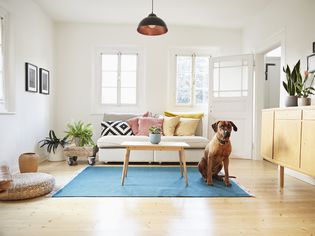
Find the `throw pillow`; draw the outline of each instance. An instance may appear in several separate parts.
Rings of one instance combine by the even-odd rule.
[[[127,122],[123,121],[104,121],[101,123],[102,129],[101,135],[103,136],[112,135],[124,135],[128,136],[133,135],[131,127],[129,126]]]
[[[180,120],[180,117],[176,116],[178,117],[169,117],[165,116],[163,122],[163,134],[166,136],[174,136],[174,134],[176,127],[178,124]]]
[[[169,117],[173,117],[178,116],[182,118],[186,118],[201,119],[204,115],[205,114],[201,112],[199,113],[188,113],[172,112],[166,112],[168,111],[164,112],[164,115]]]
[[[149,128],[153,126],[156,127],[158,127],[162,129],[163,123],[163,119],[156,118],[150,117],[140,117],[138,123],[139,123],[139,127],[138,132],[136,135],[141,136],[139,135],[143,135],[148,136],[149,134]]]
[[[7,165],[1,165],[0,168],[0,192],[5,191],[11,187],[12,177],[10,173],[9,168]]]
[[[137,135],[139,127],[138,120],[139,122],[139,119],[141,116],[137,116],[139,117],[134,117],[127,120],[126,121],[131,128],[134,135]],[[147,111],[147,112],[143,114],[142,117],[150,117],[152,115],[151,112]]]
[[[175,132],[175,136],[194,136],[200,119],[182,118],[180,118],[180,120],[176,128]]]

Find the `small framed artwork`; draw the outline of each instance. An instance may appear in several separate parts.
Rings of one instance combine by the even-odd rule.
[[[313,53],[315,53],[315,42],[313,42]]]
[[[307,68],[308,72],[315,72],[315,54],[313,54],[307,57]]]
[[[37,72],[37,66],[34,65],[30,63],[25,63],[25,72],[26,74],[25,79],[26,77],[25,86],[25,90],[31,92],[37,92],[38,85]]]
[[[45,94],[49,94],[50,81],[48,80],[50,80],[49,75],[49,71],[42,68],[41,67],[39,71],[40,77],[40,84],[39,82],[40,89],[40,93]]]

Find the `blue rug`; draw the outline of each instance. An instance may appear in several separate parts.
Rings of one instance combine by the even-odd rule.
[[[179,167],[134,167],[130,166],[128,169],[128,175],[125,179],[124,186],[121,186],[121,181],[122,167],[87,167],[65,186],[54,194],[53,197],[247,197],[252,196],[237,184],[235,181],[231,180],[232,186],[227,188],[223,181],[218,181],[214,180],[214,186],[208,186],[203,180],[197,168],[193,167],[187,168],[189,185],[185,187],[185,178],[180,178],[180,174]]]

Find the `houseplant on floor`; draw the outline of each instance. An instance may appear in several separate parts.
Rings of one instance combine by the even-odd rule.
[[[83,147],[84,146],[94,146],[94,143],[92,139],[93,133],[93,129],[91,124],[85,124],[81,121],[77,121],[79,122],[75,122],[67,124],[67,130],[65,131],[66,135],[66,139],[67,138],[73,143],[77,146]]]
[[[48,146],[47,147],[47,152],[49,153],[48,158],[49,161],[61,161],[65,160],[63,153],[63,149],[67,143],[67,138],[65,137],[61,139],[57,138],[54,131],[52,130],[49,131],[49,136],[38,142],[42,145],[40,147]]]
[[[312,85],[313,85],[314,79],[315,76],[307,71],[305,71],[304,75],[304,79],[300,78],[298,78],[297,83],[297,87],[296,85],[298,97],[298,106],[307,106],[311,105],[311,98],[308,96],[315,94],[313,93],[315,90]]]
[[[160,127],[150,127],[149,130],[149,139],[152,144],[159,144],[161,140],[161,135],[162,131]]]
[[[286,68],[283,67],[283,71],[286,75],[286,81],[283,81],[283,86],[288,94],[287,98],[286,96],[285,105],[286,107],[297,106],[297,92],[296,94],[297,87],[296,89],[297,82],[300,78],[302,80],[300,72],[300,59],[296,64],[291,72],[289,65],[288,64]]]

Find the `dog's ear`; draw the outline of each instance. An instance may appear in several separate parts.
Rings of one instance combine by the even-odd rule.
[[[231,121],[228,122],[232,125],[234,131],[236,132],[238,129],[235,124]]]
[[[212,127],[215,132],[217,132],[218,126],[219,121],[217,122],[212,124]]]

